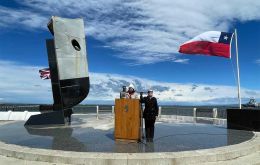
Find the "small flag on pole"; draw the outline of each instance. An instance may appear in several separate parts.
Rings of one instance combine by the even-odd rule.
[[[39,71],[41,79],[46,80],[46,79],[50,79],[50,72],[49,68],[43,68],[45,69],[40,69]]]
[[[209,31],[201,34],[186,42],[180,46],[179,51],[180,53],[189,54],[200,54],[212,56],[217,56],[221,57],[230,58],[231,57],[230,52],[230,45],[233,33],[222,32],[218,31]]]

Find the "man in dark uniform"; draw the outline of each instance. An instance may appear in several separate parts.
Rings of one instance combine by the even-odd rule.
[[[149,142],[153,142],[154,132],[154,126],[156,118],[158,115],[158,107],[157,100],[154,96],[153,98],[153,92],[152,90],[148,90],[148,95],[147,97],[143,97],[142,92],[140,98],[141,103],[145,103],[145,108],[143,113],[143,117],[145,120],[145,127],[146,141]]]

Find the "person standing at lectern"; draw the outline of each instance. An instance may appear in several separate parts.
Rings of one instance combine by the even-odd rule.
[[[135,90],[135,88],[133,84],[130,84],[128,88],[128,90],[126,94],[127,97],[125,98],[134,99],[138,99],[138,96]]]
[[[127,94],[126,87],[126,86],[121,87],[124,89],[120,92],[120,98],[123,99],[121,98],[126,98],[126,92]]]
[[[144,98],[141,92],[140,98],[140,102],[145,104],[145,108],[143,113],[143,117],[145,120],[145,127],[146,141],[149,142],[153,142],[154,134],[154,126],[156,118],[158,115],[158,105],[157,100],[154,96],[153,98],[153,92],[152,90],[148,90],[148,96]]]

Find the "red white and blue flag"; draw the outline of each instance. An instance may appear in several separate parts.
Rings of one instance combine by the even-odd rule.
[[[227,58],[231,58],[230,51],[230,49],[231,45],[230,45],[233,33],[222,32],[218,31],[209,31],[204,33],[203,33],[186,42],[180,46],[179,51],[180,53],[189,54],[200,54],[212,56],[218,56]]]
[[[45,80],[46,79],[50,79],[50,69],[48,68],[43,68],[45,69],[40,69],[39,71],[41,79]]]

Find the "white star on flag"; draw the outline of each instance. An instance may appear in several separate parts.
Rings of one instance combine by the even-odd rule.
[[[224,36],[224,39],[227,40],[228,38],[228,36]]]

